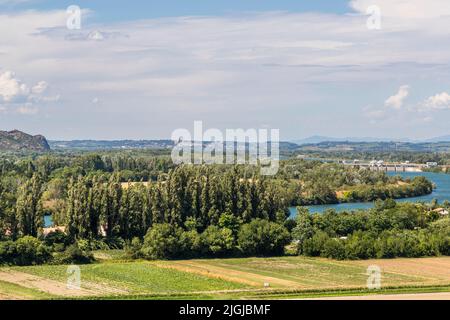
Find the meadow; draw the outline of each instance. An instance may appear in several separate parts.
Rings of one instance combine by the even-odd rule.
[[[0,267],[0,299],[65,299],[69,298],[96,299],[236,299],[314,297],[404,292],[435,292],[450,291],[450,258],[446,257],[431,258],[352,261],[338,261],[320,258],[292,257],[265,258],[217,259],[183,260],[169,261],[124,261],[116,251],[112,253],[98,252],[97,256],[103,258],[97,263],[80,266],[81,276],[81,288],[77,290],[67,288],[67,265],[51,265],[20,267]],[[382,271],[382,289],[373,291],[366,290],[367,278],[366,270],[369,265],[378,265]]]

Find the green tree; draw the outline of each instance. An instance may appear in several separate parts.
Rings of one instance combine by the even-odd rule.
[[[306,240],[312,238],[315,233],[315,230],[312,217],[307,208],[301,207],[297,207],[297,214],[295,219],[296,225],[292,231],[292,236],[293,240],[297,243],[298,248],[298,252],[301,254],[303,250],[303,245]]]
[[[183,231],[181,228],[167,223],[162,224],[154,224],[151,229],[150,228],[145,237],[141,252],[143,256],[149,259],[170,259],[179,257],[183,252],[183,245],[180,241],[180,238]]]
[[[284,248],[290,241],[290,235],[285,227],[274,222],[271,222],[267,220],[255,219],[249,223],[241,226],[238,237],[238,244],[245,255],[260,255],[264,256],[269,255],[279,255],[284,252]]]
[[[231,252],[234,248],[235,239],[231,230],[226,228],[220,228],[215,225],[211,225],[201,234],[202,242],[205,247],[207,255],[222,256],[227,254]]]
[[[19,187],[16,206],[16,217],[18,224],[19,236],[31,236],[35,237],[38,235],[39,229],[43,227],[43,211],[41,198],[42,196],[42,180],[38,174],[33,174],[32,178],[27,180]]]

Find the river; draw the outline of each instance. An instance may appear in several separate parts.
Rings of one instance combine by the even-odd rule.
[[[53,225],[52,216],[50,215],[45,215],[44,218],[44,226],[45,228],[52,227]]]
[[[422,201],[429,202],[434,199],[437,199],[440,203],[446,200],[450,200],[450,174],[425,172],[404,172],[398,173],[392,172],[388,172],[387,175],[399,175],[405,178],[413,178],[417,176],[424,176],[435,184],[436,188],[433,193],[428,195],[417,197],[401,199],[395,200],[399,202],[406,202],[404,201],[415,202]],[[308,207],[311,213],[319,213],[323,212],[327,209],[334,209],[337,211],[364,209],[373,208],[373,202],[362,202],[360,203],[343,203],[339,204],[317,205],[310,206]],[[295,216],[297,211],[295,207],[290,207],[291,217]]]

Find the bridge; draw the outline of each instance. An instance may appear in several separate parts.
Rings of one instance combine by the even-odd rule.
[[[444,171],[446,170],[450,170],[450,165],[439,165],[435,162],[419,163],[412,163],[408,161],[402,162],[386,162],[382,160],[374,160],[370,161],[366,160],[346,160],[327,158],[317,158],[309,157],[302,155],[296,157],[307,161],[320,161],[326,163],[337,163],[349,166],[363,168],[367,168],[374,171],[380,171],[403,172],[422,172],[426,168],[440,168]]]
[[[350,161],[342,161],[341,163],[348,166],[363,168],[367,168],[374,171],[378,171],[405,172],[422,172],[424,168],[430,168],[430,164],[422,164],[405,162],[405,163],[394,162],[374,161],[367,162],[359,161],[355,161],[348,162]]]

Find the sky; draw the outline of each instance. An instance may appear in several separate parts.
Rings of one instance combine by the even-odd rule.
[[[82,1],[0,0],[0,130],[18,129],[34,134],[42,134],[51,139],[169,139],[174,130],[184,128],[193,131],[194,120],[203,121],[203,128],[233,129],[268,128],[279,129],[282,140],[295,140],[314,135],[337,137],[371,137],[401,139],[423,139],[450,134],[448,127],[450,116],[450,0],[252,0]],[[73,4],[81,8],[81,26],[77,28],[67,8]]]

